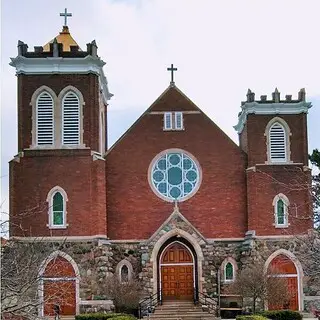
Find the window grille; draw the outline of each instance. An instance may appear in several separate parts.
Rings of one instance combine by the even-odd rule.
[[[172,118],[172,113],[170,112],[166,112],[164,115],[164,130],[169,130],[173,129]]]
[[[51,95],[44,91],[38,98],[36,108],[36,137],[37,137],[36,141],[37,145],[53,145],[54,139],[54,119],[53,112],[54,114],[53,101]]]
[[[182,112],[175,112],[175,129],[178,130],[182,130],[183,128],[183,116]]]
[[[183,113],[181,112],[165,112],[164,115],[164,130],[183,130]]]
[[[269,140],[270,156],[271,162],[285,162],[287,157],[286,152],[286,135],[284,127],[280,124],[278,123],[274,123],[270,129],[269,134]]]
[[[62,139],[62,145],[76,145],[80,144],[80,105],[78,96],[74,92],[70,92],[66,94],[63,100],[63,109],[62,114],[63,112]]]

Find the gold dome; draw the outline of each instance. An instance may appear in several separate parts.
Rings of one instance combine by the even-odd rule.
[[[82,51],[76,42],[70,34],[68,26],[63,26],[63,29],[56,38],[57,42],[63,44],[63,51],[66,52],[70,52],[70,46],[78,46],[80,51]],[[53,43],[54,39],[53,39],[42,47],[44,52],[49,52],[50,50],[50,44]]]

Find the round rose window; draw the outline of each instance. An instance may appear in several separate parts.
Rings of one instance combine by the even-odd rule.
[[[170,151],[161,154],[153,160],[150,172],[150,178],[153,191],[159,196],[165,200],[170,201],[183,201],[190,197],[198,190],[200,183],[200,168],[195,159],[182,151],[176,152],[171,152]]]

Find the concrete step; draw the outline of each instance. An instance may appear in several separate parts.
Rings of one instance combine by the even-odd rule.
[[[202,310],[201,306],[195,304],[191,301],[166,301],[161,305],[157,306],[154,312],[148,316],[150,317],[144,317],[144,319],[157,320],[211,320],[216,319],[214,316]]]

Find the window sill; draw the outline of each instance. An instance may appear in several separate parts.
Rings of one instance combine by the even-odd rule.
[[[50,229],[68,229],[66,228],[70,225],[68,224],[59,226],[57,225],[58,226],[52,225],[47,224],[47,227]]]
[[[284,165],[301,164],[299,163],[295,163],[292,161],[287,161],[279,162],[281,161],[277,162],[273,162],[269,160],[270,161],[265,161],[265,163],[263,164],[259,164],[262,165]]]
[[[290,224],[282,225],[278,225],[274,224],[275,228],[277,229],[281,229],[288,228]]]
[[[49,150],[66,149],[90,149],[84,145],[86,144],[80,144],[78,145],[40,145],[42,146],[36,145],[37,146],[32,145],[28,148],[25,150]]]
[[[172,129],[167,128],[163,128],[163,131],[183,131],[186,129],[184,128],[179,129],[171,128]]]
[[[225,280],[221,281],[225,284],[230,284],[234,282],[234,279],[230,280],[223,279]]]

